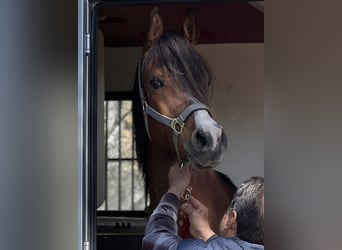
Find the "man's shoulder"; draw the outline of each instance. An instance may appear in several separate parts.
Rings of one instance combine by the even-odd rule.
[[[238,238],[237,238],[216,237],[206,242],[205,241],[192,239],[182,240],[179,244],[177,249],[179,250],[196,249],[216,249],[224,249],[239,250],[243,249],[248,250],[264,250],[264,246],[256,244],[253,244],[242,240]]]
[[[243,247],[243,249],[250,250],[264,250],[264,246],[263,245],[251,243],[240,239],[235,237],[236,238],[230,238],[230,240],[235,242],[238,246]]]
[[[221,237],[217,237],[207,242],[210,246],[211,244],[216,247],[222,247],[222,249],[235,249],[256,250],[263,250],[264,248],[264,246],[262,245],[250,243],[246,241],[244,241],[236,237],[231,238]]]

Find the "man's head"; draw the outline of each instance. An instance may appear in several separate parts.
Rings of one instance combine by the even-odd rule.
[[[220,226],[220,236],[233,237],[236,236],[243,240],[253,243],[264,244],[264,178],[260,177],[252,177],[242,183],[236,192],[232,201],[226,213],[223,217]]]

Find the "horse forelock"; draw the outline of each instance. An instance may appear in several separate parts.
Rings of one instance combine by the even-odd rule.
[[[211,84],[213,76],[207,62],[201,54],[196,50],[194,46],[183,37],[179,35],[171,33],[166,33],[161,36],[159,40],[145,55],[142,66],[142,73],[146,69],[147,65],[159,68],[170,78],[175,87],[179,88],[183,92],[185,92],[198,101],[207,105],[211,96],[209,92],[213,89]]]

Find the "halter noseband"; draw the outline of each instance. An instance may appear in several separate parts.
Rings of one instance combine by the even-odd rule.
[[[205,105],[201,103],[194,103],[188,106],[178,117],[172,118],[162,114],[157,111],[150,106],[148,104],[145,97],[144,92],[142,85],[140,75],[141,77],[141,68],[142,60],[139,60],[138,65],[138,79],[140,98],[143,109],[144,119],[146,131],[148,136],[151,141],[152,139],[149,131],[148,124],[148,115],[152,117],[156,120],[165,125],[169,127],[173,130],[173,139],[174,145],[177,155],[179,164],[182,169],[184,163],[180,155],[178,145],[178,140],[180,135],[183,131],[184,126],[186,121],[192,113],[198,110],[207,110],[209,113],[209,108]]]

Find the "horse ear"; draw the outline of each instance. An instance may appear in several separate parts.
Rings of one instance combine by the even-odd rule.
[[[191,8],[190,7],[187,11],[186,17],[184,18],[183,23],[183,32],[185,37],[190,43],[194,44],[194,45],[198,43],[199,37],[199,29],[197,19],[194,10]]]
[[[155,7],[151,13],[150,16],[150,20],[149,27],[147,35],[147,43],[145,47],[145,51],[152,47],[153,44],[158,41],[161,36],[163,32],[163,21],[159,13],[159,8],[157,7]]]

